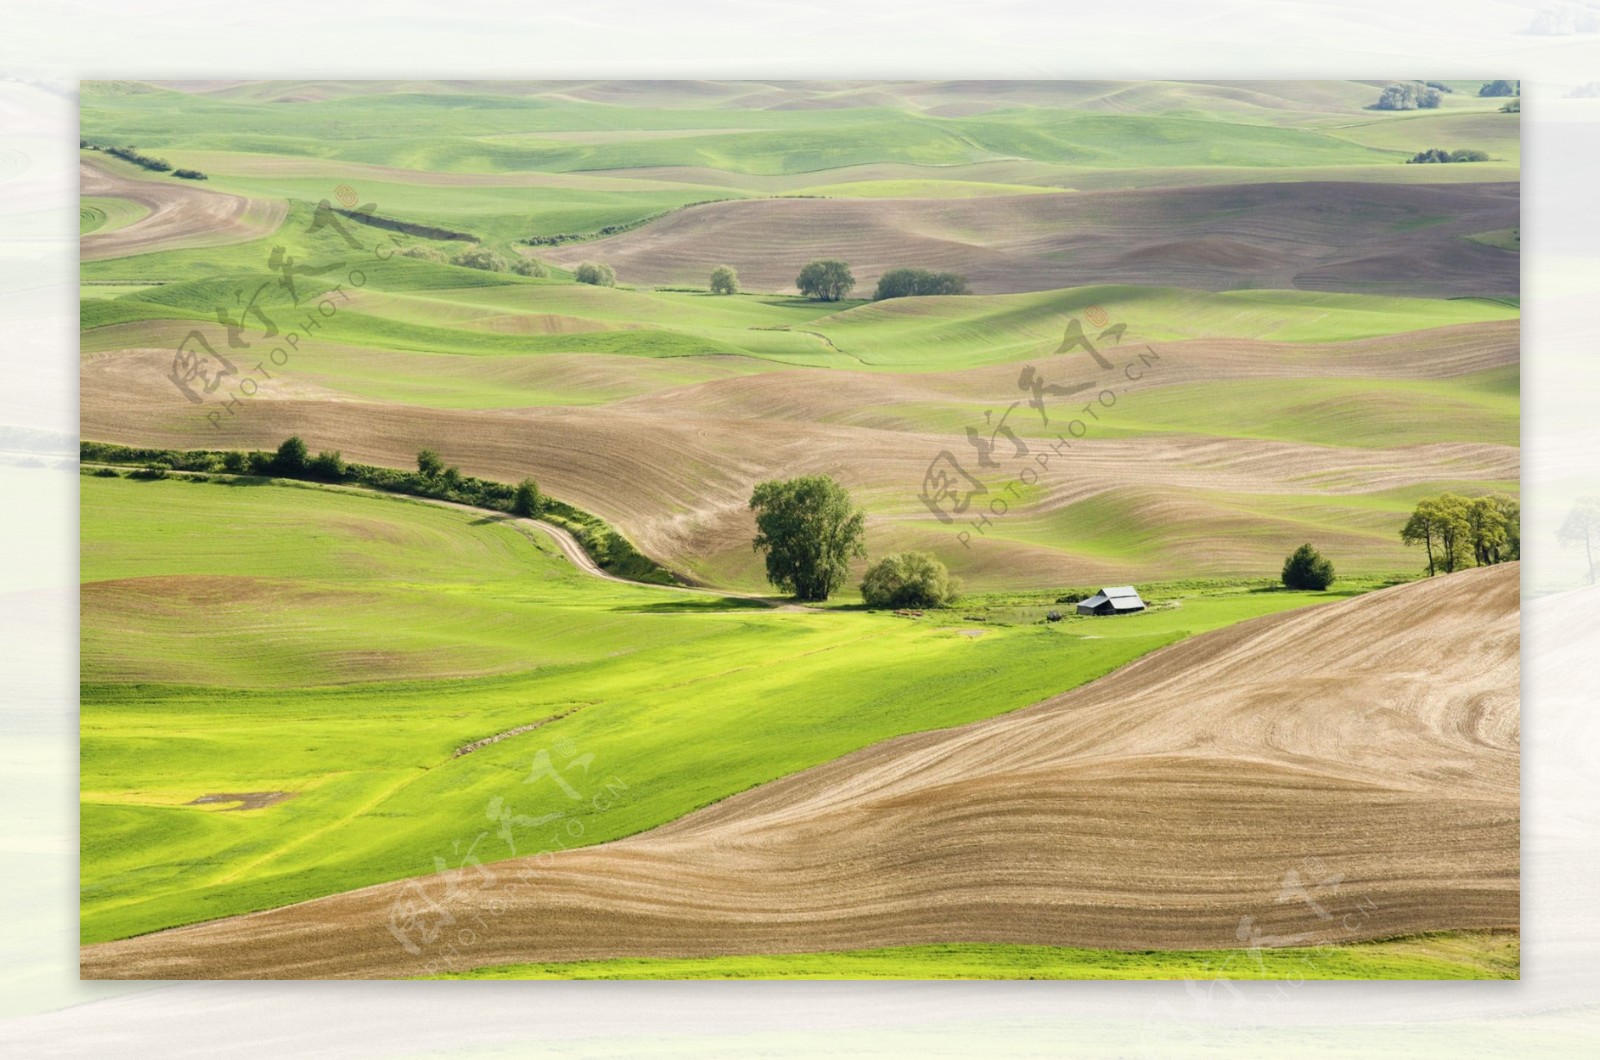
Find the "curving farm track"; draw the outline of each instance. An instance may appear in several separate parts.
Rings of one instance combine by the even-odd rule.
[[[1456,928],[1516,928],[1519,916],[1518,565],[1510,564],[1456,574],[1221,629],[1153,653],[1101,680],[1019,712],[964,727],[898,738],[761,787],[629,840],[493,866],[494,888],[469,873],[449,908],[458,921],[477,924],[472,965],[636,955],[675,956],[829,950],[947,941],[988,941],[1138,949],[1207,948],[1351,941]],[[424,974],[433,955],[409,956],[388,929],[392,907],[413,885],[400,881],[284,908],[82,949],[82,974],[88,978],[380,977]]]

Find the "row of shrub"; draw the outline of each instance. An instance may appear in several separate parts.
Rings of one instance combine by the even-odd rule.
[[[177,177],[190,180],[204,180],[208,179],[204,172],[190,168],[180,168],[174,171],[172,165],[167,161],[141,153],[133,146],[102,145],[94,143],[85,138],[80,137],[80,149],[99,151],[115,156],[147,170],[160,173],[170,172]]]
[[[678,583],[672,573],[642,554],[629,541],[598,516],[542,494],[531,478],[514,485],[464,475],[429,449],[419,453],[416,472],[343,461],[340,452],[321,452],[313,456],[301,438],[291,437],[274,452],[227,450],[177,450],[133,447],[92,441],[80,442],[80,461],[88,463],[135,465],[137,477],[163,477],[170,471],[212,474],[224,473],[355,485],[522,515],[536,515],[567,529],[601,568],[619,577],[661,584]]]
[[[397,220],[358,210],[352,210],[335,207],[335,212],[350,219],[369,226],[422,238],[444,241],[456,241],[477,242],[479,238],[471,234],[428,225]]]
[[[661,211],[629,221],[603,226],[590,232],[568,233],[528,237],[519,241],[523,244],[533,246],[558,246],[568,243],[590,241],[624,233],[633,230],[678,210],[725,200],[713,199],[688,203],[673,210]]]
[[[443,263],[490,272],[510,272],[517,275],[539,278],[549,277],[549,270],[535,259],[519,259],[513,262],[490,248],[478,245],[449,256],[434,248],[423,245],[414,245],[398,252],[403,256],[443,264]]]
[[[1462,149],[1451,152],[1440,148],[1434,148],[1419,153],[1408,160],[1408,164],[1480,162],[1487,161],[1491,158],[1485,151],[1473,149]]]

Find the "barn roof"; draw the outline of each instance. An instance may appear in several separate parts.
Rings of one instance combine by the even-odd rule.
[[[1114,611],[1135,611],[1144,609],[1146,605],[1132,586],[1104,587],[1094,595],[1080,602],[1079,607],[1096,608],[1108,601]]]

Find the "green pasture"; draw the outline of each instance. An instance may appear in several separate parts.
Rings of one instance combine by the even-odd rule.
[[[749,601],[610,583],[579,574],[538,531],[519,531],[500,519],[392,498],[260,482],[138,481],[87,476],[82,481],[82,932],[87,943],[273,906],[430,871],[468,846],[486,862],[551,845],[600,842],[647,829],[744,789],[902,733],[961,724],[1018,708],[1095,678],[1150,650],[1202,630],[1336,596],[1229,587],[1155,589],[1150,613],[1090,626],[1088,619],[1050,626],[1011,608],[974,638],[962,610],[919,621],[847,608],[778,612]],[[603,812],[554,788],[522,785],[535,754],[560,745],[591,755],[585,785],[625,784],[625,793]],[[524,817],[562,810],[582,839],[548,827],[500,837],[486,810],[496,796]],[[292,791],[293,798],[255,811],[189,803],[205,794]],[[542,720],[543,727],[453,758],[454,748]],[[1377,583],[1341,585],[1345,594]]]
[[[825,953],[746,955],[705,958],[638,958],[495,966],[433,976],[439,979],[804,979],[835,980],[886,979],[1123,980],[1419,980],[1516,979],[1520,977],[1520,938],[1515,935],[1460,932],[1372,942],[1318,946],[1197,951],[1121,951],[1023,945],[959,943]]]
[[[112,197],[80,196],[80,236],[95,232],[111,232],[127,226],[149,214],[148,209],[141,204],[125,199]]]

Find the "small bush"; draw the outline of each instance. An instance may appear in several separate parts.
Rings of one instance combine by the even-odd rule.
[[[509,266],[505,258],[486,247],[476,246],[458,253],[449,260],[452,265],[493,272],[506,272]]]
[[[576,281],[585,284],[608,287],[614,287],[616,282],[616,275],[611,266],[601,263],[584,262],[580,264],[574,274]]]
[[[101,477],[120,478],[121,474],[116,469],[105,467],[95,469],[92,473],[95,477]]]
[[[431,478],[437,476],[444,470],[444,464],[441,457],[436,451],[429,449],[424,449],[419,451],[417,458],[417,466],[419,474]]]
[[[861,592],[866,605],[873,608],[934,608],[943,606],[954,598],[955,592],[947,568],[930,554],[923,552],[904,552],[884,558],[869,568],[861,585]]]
[[[546,278],[550,275],[548,269],[536,259],[524,258],[516,262],[511,269],[514,274],[526,277],[537,278]]]
[[[307,473],[313,478],[333,482],[342,481],[346,472],[346,466],[339,451],[322,451],[307,464]]]
[[[542,497],[535,481],[531,478],[526,478],[516,487],[512,501],[512,513],[522,517],[533,517],[539,514],[543,506]]]
[[[1283,586],[1293,589],[1325,590],[1335,581],[1334,565],[1308,543],[1302,545],[1285,560],[1281,575]]]
[[[206,174],[200,171],[188,168],[180,168],[175,170],[173,175],[178,178],[203,181],[208,179]]]
[[[403,256],[441,264],[447,261],[446,255],[441,251],[435,248],[423,245],[413,245],[398,252]]]
[[[223,454],[222,463],[224,470],[236,474],[245,472],[248,468],[248,461],[245,453],[237,451],[229,451]]]

